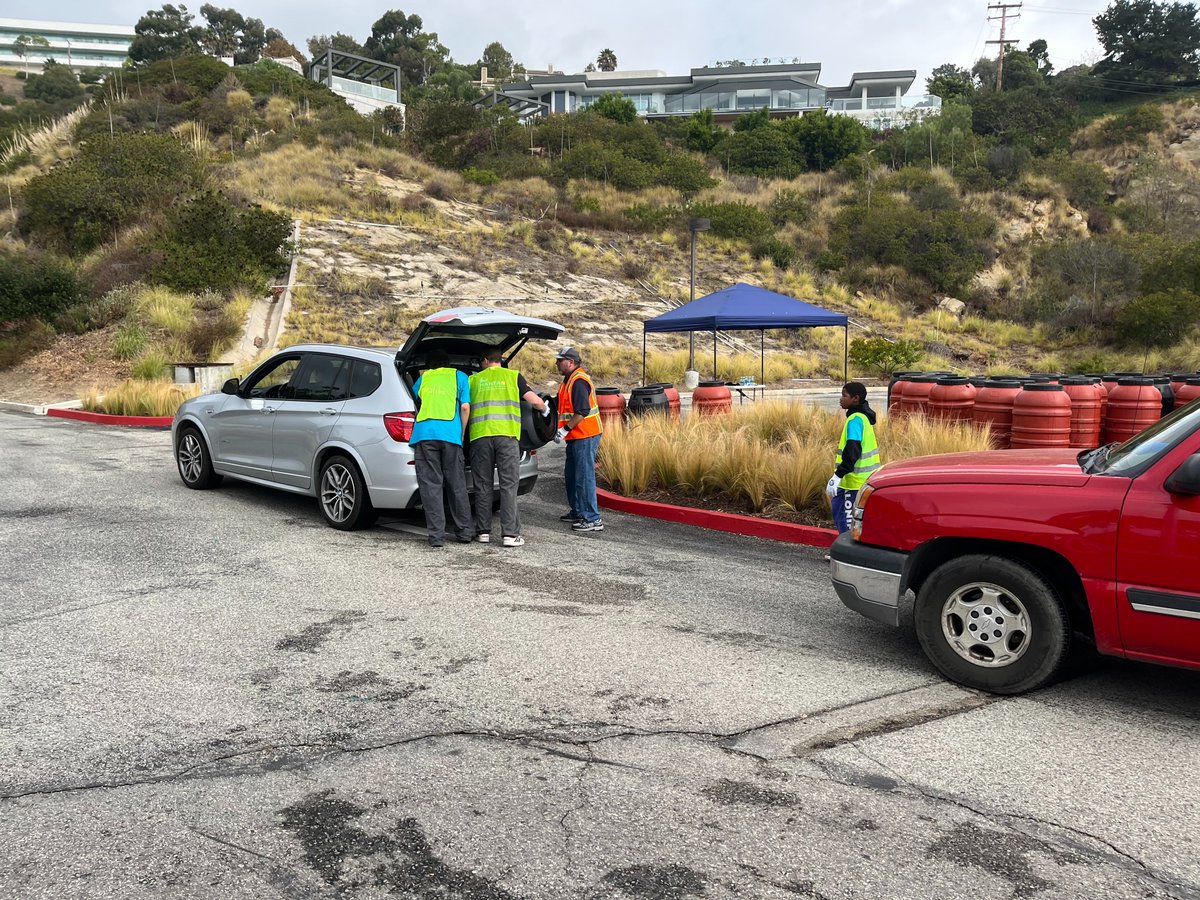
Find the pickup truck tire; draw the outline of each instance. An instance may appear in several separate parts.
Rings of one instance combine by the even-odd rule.
[[[1070,649],[1071,629],[1066,607],[1053,585],[1032,569],[1014,560],[992,555],[967,555],[952,560],[938,567],[922,585],[915,602],[914,621],[917,636],[927,657],[945,677],[971,688],[1002,694],[1017,694],[1036,689],[1052,680],[1065,662]]]

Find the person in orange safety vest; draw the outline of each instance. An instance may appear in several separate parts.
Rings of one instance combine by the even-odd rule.
[[[569,511],[559,518],[577,533],[600,532],[604,527],[599,513],[596,490],[595,467],[598,448],[603,430],[593,383],[583,368],[580,354],[574,347],[567,347],[556,355],[556,367],[564,379],[559,391],[557,404],[559,427],[554,436],[555,443],[565,444],[567,453],[565,471],[566,489]]]

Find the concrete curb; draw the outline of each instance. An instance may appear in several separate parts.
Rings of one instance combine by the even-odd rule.
[[[48,408],[45,414],[52,417],[58,417],[95,424],[134,427],[154,427],[165,428],[170,427],[174,417],[140,416],[121,416],[88,412],[76,409]]]
[[[835,530],[734,514],[703,510],[630,498],[597,488],[598,501],[601,507],[646,517],[725,532],[817,547],[830,547],[838,535]]]

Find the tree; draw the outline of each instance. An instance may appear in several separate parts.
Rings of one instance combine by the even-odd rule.
[[[340,32],[330,35],[314,35],[308,39],[307,45],[311,59],[318,59],[330,49],[341,52],[359,55],[365,55],[365,48],[352,37]]]
[[[500,83],[507,81],[512,77],[515,65],[513,56],[499,41],[488,44],[485,48],[476,66],[481,67],[487,67],[489,78]]]
[[[13,52],[22,58],[25,65],[25,72],[28,77],[28,54],[31,47],[36,46],[45,49],[51,47],[48,41],[44,36],[36,35],[22,34],[17,37],[12,46]]]
[[[434,72],[448,64],[449,50],[441,44],[436,33],[422,31],[422,18],[415,14],[406,16],[401,10],[389,10],[372,25],[372,33],[365,45],[366,55],[399,66],[406,81],[411,85],[423,85]]]
[[[617,57],[611,49],[605,48],[599,54],[595,63],[602,72],[611,72],[616,70],[618,65]]]
[[[1035,60],[1029,53],[1008,47],[1004,56],[1003,78],[1002,89],[1006,91],[1016,90],[1025,87],[1041,87],[1043,83],[1043,77]]]
[[[602,95],[596,102],[591,105],[590,110],[608,119],[623,124],[632,124],[637,118],[637,110],[634,102],[620,93]]]
[[[303,65],[305,59],[299,49],[282,37],[281,36],[269,38],[262,55],[273,59],[292,58]],[[269,34],[274,29],[267,29]]]
[[[43,74],[29,77],[24,91],[26,98],[51,103],[82,98],[85,92],[83,87],[69,67],[57,63],[51,59],[45,61]]]
[[[1035,62],[1039,72],[1045,80],[1051,77],[1054,68],[1049,59],[1047,42],[1043,39],[1037,39],[1028,45],[1026,52]]]
[[[158,10],[150,10],[138,20],[135,26],[135,35],[130,48],[130,57],[136,62],[147,62],[199,52],[202,29],[198,26],[193,26],[193,17],[184,5],[165,4]]]
[[[1152,83],[1195,79],[1200,71],[1200,24],[1197,20],[1197,6],[1192,3],[1161,3],[1154,0],[1115,0],[1104,12],[1093,19],[1098,39],[1107,56],[1096,65],[1095,74],[1121,80]]]
[[[759,109],[739,117],[733,124],[733,131],[738,132],[752,131],[759,128],[763,128],[769,126],[771,121],[769,106],[764,106]]]
[[[979,89],[984,90],[996,90],[998,58],[982,57],[972,66],[971,73]]]
[[[933,69],[930,76],[926,81],[926,92],[939,97],[944,101],[959,98],[969,99],[974,92],[975,86],[974,79],[969,71],[952,63],[946,63]]]
[[[865,152],[869,141],[870,131],[857,120],[849,116],[829,115],[819,112],[812,114],[784,120],[779,127],[793,139],[793,157],[802,168],[812,171],[826,171],[851,155]]]
[[[219,8],[211,4],[205,4],[199,9],[208,24],[201,33],[201,44],[208,53],[219,58],[233,58],[237,64],[254,63],[260,56],[263,48],[267,44],[266,30],[261,19],[244,17],[233,8]],[[277,30],[272,29],[273,34],[283,37]]]
[[[589,62],[584,68],[584,73],[593,73],[597,71],[595,64],[593,62]]]
[[[688,149],[705,153],[711,152],[716,146],[722,137],[723,131],[715,124],[713,111],[708,108],[695,112],[688,121],[685,142]]]

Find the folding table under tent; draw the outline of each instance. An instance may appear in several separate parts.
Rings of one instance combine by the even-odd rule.
[[[844,376],[848,381],[848,316],[826,310],[794,298],[759,287],[740,283],[697,299],[643,323],[643,384],[646,371],[646,333],[713,331],[713,378],[717,379],[717,336],[719,331],[744,330],[760,330],[760,384],[765,378],[765,329],[779,329],[836,326],[845,329],[844,354]]]

